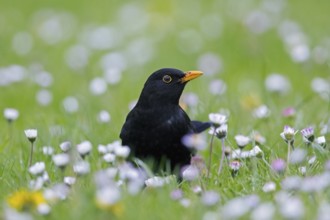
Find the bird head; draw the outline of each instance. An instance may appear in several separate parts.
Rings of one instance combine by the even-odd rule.
[[[138,103],[142,104],[151,105],[157,105],[170,103],[171,104],[178,104],[180,97],[187,82],[198,77],[202,75],[202,71],[192,71],[184,72],[180,70],[171,68],[164,68],[159,70],[158,70],[150,75],[145,84],[139,99]]]

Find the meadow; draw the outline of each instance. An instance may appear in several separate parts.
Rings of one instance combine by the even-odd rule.
[[[0,110],[3,114],[0,123],[0,219],[244,219],[329,219],[330,213],[330,47],[329,4],[328,0],[310,1],[261,0],[167,1],[106,1],[102,0],[42,1],[0,0]],[[137,99],[145,81],[152,72],[163,67],[171,67],[183,70],[201,70],[205,74],[186,86],[180,103],[192,120],[208,121],[212,112],[227,117],[228,130],[222,140],[206,132],[197,136],[192,145],[197,148],[198,164],[184,173],[182,182],[178,182],[174,176],[163,173],[144,175],[125,163],[128,149],[120,144],[119,134],[127,114]],[[226,147],[228,153],[222,171],[218,173],[222,144]],[[37,137],[25,135],[26,129],[37,129]],[[213,149],[211,168],[207,170],[211,145]],[[242,135],[249,141],[241,146],[238,135]],[[29,165],[31,144],[34,149],[31,169]]]

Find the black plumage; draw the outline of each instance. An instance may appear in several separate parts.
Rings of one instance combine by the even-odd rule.
[[[206,122],[192,121],[185,112],[179,105],[179,100],[182,93],[187,82],[201,75],[201,71],[190,71],[185,73],[177,69],[167,68],[163,68],[150,75],[146,82],[135,107],[130,111],[122,128],[120,135],[123,145],[130,146],[133,156],[143,159],[148,158],[153,159],[159,169],[161,161],[169,161],[172,170],[177,167],[179,168],[190,163],[190,161],[193,151],[182,144],[181,140],[184,135],[201,132],[210,127],[210,123]]]

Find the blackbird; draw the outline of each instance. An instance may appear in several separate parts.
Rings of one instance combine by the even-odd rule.
[[[185,165],[189,164],[191,157],[194,153],[192,149],[188,148],[182,144],[182,137],[188,134],[198,133],[203,131],[210,127],[210,123],[206,122],[192,121],[180,106],[179,101],[181,95],[187,82],[202,75],[201,71],[189,71],[185,73],[180,70],[171,68],[163,68],[151,74],[145,83],[137,103],[134,108],[130,111],[122,128],[120,135],[123,145],[129,146],[133,155],[138,158],[145,159],[151,158],[154,163],[154,170],[163,170],[169,163],[172,171],[176,168],[180,168]]]

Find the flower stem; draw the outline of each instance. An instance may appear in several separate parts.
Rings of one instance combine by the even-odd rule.
[[[290,159],[291,147],[291,143],[292,142],[288,141],[288,147],[287,158],[287,162],[286,173],[290,172],[289,171],[289,165]]]
[[[216,132],[214,132],[211,137],[210,148],[210,152],[208,164],[207,171],[207,178],[209,178],[210,174],[211,165],[212,161],[212,154],[213,148],[213,144],[215,133]]]
[[[32,164],[33,150],[34,144],[35,143],[31,142],[31,149],[30,154],[29,163],[28,167],[30,167]]]
[[[224,138],[221,139],[222,151],[221,158],[218,171],[218,174],[219,176],[222,170],[224,160],[225,156],[225,147]]]

